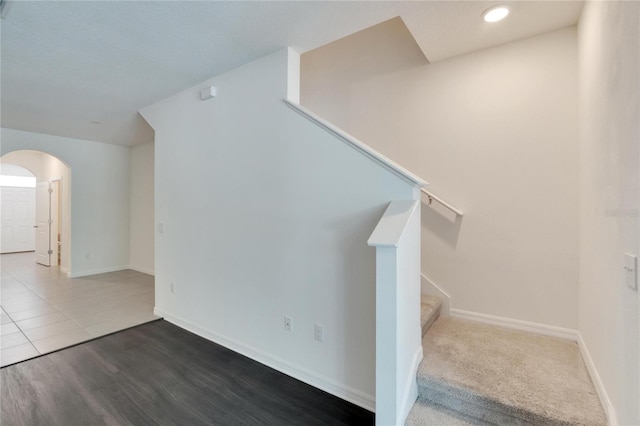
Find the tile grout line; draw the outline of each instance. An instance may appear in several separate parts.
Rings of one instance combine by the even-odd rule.
[[[59,313],[71,321],[81,329],[85,330],[81,325],[72,318],[52,304],[47,300],[42,297],[25,284],[19,279],[12,274],[10,274],[13,278],[30,291],[32,292],[45,303]],[[34,343],[36,340],[32,341],[26,334],[24,330],[16,322],[16,325],[18,328],[37,351],[40,352],[37,348]],[[49,325],[56,324],[54,323],[45,325],[41,327],[45,327]],[[39,326],[34,328],[40,328]],[[58,322],[63,322],[62,320]],[[48,337],[53,337],[52,335]],[[37,339],[42,340],[44,339]],[[10,317],[13,320],[14,319]]]
[[[71,321],[75,324],[81,329],[84,329],[78,323],[61,311],[56,307],[50,303],[36,292],[30,287],[26,285],[23,281],[14,275],[9,273],[13,278],[15,280],[40,299],[47,305]],[[42,353],[37,347],[34,342],[38,340],[35,340],[32,341],[22,328],[17,322],[13,320],[13,319],[8,312],[7,314],[25,338],[38,354],[38,356],[42,355],[49,352]],[[55,324],[64,321],[60,321],[55,323],[43,325],[42,327]],[[41,327],[33,327],[36,329]],[[4,308],[2,307],[2,308],[4,312]],[[48,337],[53,337],[52,335]],[[30,357],[26,359],[31,359]],[[40,340],[44,339],[39,339]]]
[[[118,319],[110,318],[85,327],[76,319],[54,304],[45,297],[48,281],[52,281],[59,286],[51,289],[60,292],[59,296],[54,294],[53,299],[65,294],[74,295],[73,279],[64,280],[57,276],[40,273],[41,271],[33,268],[34,275],[29,273],[34,264],[23,264],[19,262],[11,265],[13,273],[3,268],[0,269],[18,284],[29,296],[36,296],[31,302],[24,303],[25,307],[31,303],[42,304],[42,309],[51,311],[45,314],[19,320],[24,321],[48,315],[58,314],[64,319],[48,324],[43,324],[33,328],[25,329],[8,313],[0,302],[0,308],[11,322],[24,337],[26,341],[38,354],[10,364],[4,365],[6,366],[51,353],[129,328],[138,326],[159,319],[151,312],[150,316],[142,321],[138,320],[131,322],[123,321],[120,330],[114,330],[106,333],[96,334],[89,332],[89,328],[116,321]],[[145,304],[143,294],[150,290],[153,296],[155,286],[152,280],[150,285],[144,282],[137,281],[145,274],[130,272],[118,277],[108,274],[93,280],[98,288],[93,290],[107,290],[107,297],[117,304],[121,296],[125,299],[139,297],[141,306]],[[36,346],[36,342],[69,333],[81,331],[84,335],[81,341],[73,341],[57,349],[41,352]],[[61,323],[66,321],[78,328],[65,331],[53,331],[54,334],[38,339],[31,339],[26,330],[35,330]],[[143,317],[148,313],[146,308],[142,308],[137,313],[134,302],[131,307],[134,311],[124,316]],[[92,291],[87,289],[87,295],[83,295],[70,302],[79,302],[81,306],[85,299],[90,300]],[[114,286],[122,287],[123,292],[132,294],[118,295],[119,290],[112,290]],[[17,277],[18,272],[23,272],[24,279],[29,279],[31,283],[25,283],[22,278]],[[118,311],[122,306],[115,306],[107,311]],[[27,308],[13,313],[31,310]]]

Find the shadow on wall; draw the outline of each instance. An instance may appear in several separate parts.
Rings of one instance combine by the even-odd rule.
[[[429,201],[423,201],[423,207],[421,210],[421,219],[423,228],[430,230],[435,236],[453,248],[457,247],[463,217],[458,215],[436,203],[429,204]]]

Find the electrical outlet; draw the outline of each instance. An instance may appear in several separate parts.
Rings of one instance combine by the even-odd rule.
[[[173,295],[175,291],[175,287],[173,282],[171,282],[170,285],[170,291]]]
[[[625,264],[624,268],[625,272],[625,279],[627,286],[631,289],[635,291],[638,289],[637,284],[637,256],[625,252]]]
[[[321,325],[317,324],[315,324],[314,327],[314,339],[317,341],[322,342],[323,340],[323,328]]]
[[[285,331],[290,332],[292,331],[292,320],[289,316],[285,316],[284,319],[284,327]]]

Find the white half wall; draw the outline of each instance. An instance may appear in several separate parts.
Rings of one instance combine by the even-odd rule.
[[[156,309],[177,323],[284,372],[369,409],[374,409],[375,373],[375,250],[367,246],[367,240],[390,200],[413,199],[413,187],[284,104],[287,93],[289,66],[288,56],[296,54],[285,49],[217,77],[140,111],[155,130],[155,220],[164,233],[156,233]],[[210,85],[216,86],[218,97],[201,102],[198,92]],[[314,323],[324,326],[324,342],[314,341]],[[292,332],[283,330],[284,315],[292,318]]]
[[[418,396],[417,380],[417,369],[423,357],[422,339],[419,318],[420,312],[420,202],[416,200],[391,202],[367,243],[376,247],[376,371],[376,425],[403,425]]]
[[[131,147],[131,153],[130,174],[131,178],[130,191],[130,269],[154,275],[154,236],[154,143],[147,143]]]
[[[466,213],[463,219],[455,221],[423,203],[422,216],[422,272],[451,296],[452,308],[571,329],[577,328],[578,266],[578,101],[576,28],[569,28],[428,65],[404,26],[392,21],[301,55],[301,104],[322,117],[330,117],[359,139],[430,183],[429,190]],[[390,68],[386,62],[404,64],[403,68]]]
[[[70,275],[78,276],[123,269],[129,266],[129,168],[130,148],[114,145],[3,128],[1,128],[1,154],[22,150],[36,150],[53,155],[69,166],[72,177],[70,195],[71,212],[70,217],[71,222],[67,227],[63,221],[63,229],[71,229]]]
[[[586,2],[579,25],[580,127],[581,150],[580,155],[580,263],[579,330],[593,362],[605,387],[614,411],[612,418],[616,417],[619,425],[640,425],[640,297],[638,292],[626,287],[624,271],[624,253],[640,255],[640,55],[640,2]]]

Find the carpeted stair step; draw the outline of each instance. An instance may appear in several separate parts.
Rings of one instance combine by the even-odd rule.
[[[422,337],[426,334],[429,329],[438,318],[440,315],[442,304],[442,300],[439,298],[434,296],[422,295],[421,298],[421,319]]]
[[[442,318],[429,331],[423,339],[424,358],[419,367],[417,376],[419,399],[416,405],[435,404],[430,408],[441,406],[452,412],[462,415],[461,419],[473,418],[477,421],[495,424],[524,425],[607,425],[607,420],[578,348],[574,342],[501,328],[455,318]],[[413,419],[411,425],[429,424]],[[418,411],[426,411],[424,407],[413,407]]]
[[[405,426],[493,426],[492,424],[465,415],[459,412],[454,411],[443,406],[419,398],[414,405],[408,415]]]

